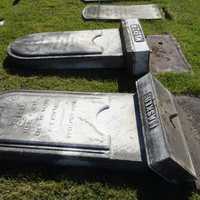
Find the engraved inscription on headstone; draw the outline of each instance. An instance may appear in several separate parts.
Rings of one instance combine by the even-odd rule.
[[[44,153],[51,155],[55,150],[60,157],[73,155],[87,157],[103,158],[134,161],[140,163],[141,161],[141,155],[134,109],[133,94],[126,94],[122,95],[114,94],[98,94],[76,93],[26,92],[14,92],[1,94],[0,99],[0,108],[1,112],[0,119],[0,154],[2,149],[14,147],[12,151],[16,151],[15,147],[21,148],[25,152],[29,151],[28,146],[35,150],[46,151]]]
[[[0,158],[3,156],[9,159],[18,158],[24,156],[34,160],[39,158],[41,160],[48,157],[48,161],[54,159],[58,163],[61,161],[66,164],[76,163],[83,164],[83,161],[89,165],[102,166],[112,168],[118,168],[146,171],[148,166],[155,172],[167,180],[175,182],[188,181],[194,181],[196,176],[196,172],[192,162],[190,153],[186,142],[172,95],[154,78],[149,74],[137,81],[137,94],[72,93],[40,91],[23,91],[3,93],[0,96]]]
[[[85,19],[89,19],[110,20],[117,20],[134,18],[141,19],[161,19],[162,17],[160,10],[157,5],[153,4],[148,4],[146,5],[128,5],[130,6],[124,5],[99,5],[101,6],[95,5],[88,5],[83,11],[83,16]]]
[[[66,99],[61,96],[48,97],[47,95],[33,94],[26,95],[15,93],[9,95],[0,102],[1,111],[1,119],[0,139],[10,140],[8,139],[16,140],[19,138],[27,142],[35,141],[47,143],[49,142],[82,145],[88,145],[90,144],[96,146],[100,145],[109,149],[109,136],[105,135],[105,133],[101,131],[97,121],[95,121],[97,115],[109,108],[109,101],[108,97],[95,97],[90,96],[90,98],[84,97],[77,98],[72,96]],[[90,108],[88,113],[88,107]]]
[[[144,42],[145,41],[145,37],[141,28],[139,24],[134,24],[130,26],[134,37],[134,41],[137,42]]]
[[[13,62],[21,67],[25,66],[30,68],[67,69],[106,68],[125,68],[126,65],[133,75],[140,76],[148,72],[149,70],[149,54],[150,52],[141,27],[139,21],[136,19],[130,19],[128,20],[123,20],[121,29],[112,29],[94,30],[82,31],[66,32],[44,33],[32,34],[18,39],[8,47],[8,54]]]
[[[176,108],[173,97],[169,91],[161,85],[161,83],[156,80],[152,78],[152,75],[146,75],[137,82],[137,90],[139,101],[140,108],[141,112],[140,112],[142,121],[143,133],[147,158],[148,163],[150,167],[154,171],[166,179],[170,181],[184,180],[186,177],[191,180],[196,177],[196,173],[193,164],[189,151],[188,146],[185,139],[182,128]],[[173,170],[167,169],[169,166],[173,168]],[[153,84],[149,84],[150,81]]]
[[[69,32],[43,33],[29,35],[18,39],[8,47],[8,54],[10,62],[10,66],[17,67],[15,66],[40,69],[74,69],[113,68],[127,68],[134,76],[140,76],[150,71],[154,73],[174,71],[177,72],[184,72],[190,70],[191,68],[184,56],[179,46],[175,40],[171,35],[153,35],[147,36],[147,41],[144,35],[141,25],[137,19],[129,19],[125,20],[122,20],[120,29],[110,29],[94,30]],[[152,51],[150,55],[150,48]]]

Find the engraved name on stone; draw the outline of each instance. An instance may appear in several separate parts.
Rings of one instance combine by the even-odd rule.
[[[132,31],[132,33],[134,37],[134,41],[137,42],[144,42],[145,40],[145,39],[142,29],[139,24],[134,24],[130,26]]]
[[[155,105],[152,92],[148,92],[148,93],[144,95],[143,100],[144,98],[143,102],[144,100],[145,113],[147,120],[149,129],[151,129],[156,128],[159,124],[158,116],[157,114]]]

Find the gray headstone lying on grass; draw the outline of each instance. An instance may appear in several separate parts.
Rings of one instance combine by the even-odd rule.
[[[133,18],[142,19],[162,19],[162,17],[163,17],[159,8],[156,4],[138,5],[104,5],[100,4],[102,5],[89,5],[85,7],[82,13],[84,18],[84,19],[93,20],[117,20]]]
[[[177,110],[172,95],[158,80],[154,79],[151,74],[147,74],[136,82],[137,92],[132,94],[118,93],[79,93],[48,91],[21,91],[5,92],[0,94],[0,158],[4,157],[8,159],[34,162],[39,161],[45,161],[56,164],[69,165],[94,166],[130,170],[134,173],[141,172],[146,172],[149,168],[159,175],[170,182],[176,183],[195,180],[196,174],[188,147],[187,141],[185,139]]]
[[[126,67],[133,75],[140,76],[148,72],[149,70],[149,55],[150,51],[146,42],[145,36],[144,36],[141,25],[137,19],[123,20],[120,29],[108,29],[96,30],[80,31],[66,32],[44,33],[34,34],[18,39],[8,47],[8,54],[10,58],[14,59],[14,62],[19,65],[27,65],[27,67],[43,68],[52,69],[50,68],[61,69],[75,69],[98,68],[121,68]]]
[[[120,29],[112,29],[92,30],[67,32],[41,33],[29,35],[18,39],[8,47],[8,54],[12,65],[22,67],[38,69],[63,69],[77,69],[84,70],[82,69],[110,68],[117,69],[122,68],[127,69],[135,76],[140,76],[148,72],[150,67],[151,72],[163,72],[170,71],[181,72],[188,71],[190,67],[183,55],[177,43],[171,36],[167,35],[147,36],[147,42],[138,19],[130,19],[122,21]],[[149,62],[149,56],[150,58],[150,65]],[[150,53],[150,49],[153,51]],[[148,43],[150,48],[149,50]]]

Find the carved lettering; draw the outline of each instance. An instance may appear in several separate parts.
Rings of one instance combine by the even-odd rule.
[[[149,128],[152,129],[158,126],[159,124],[158,116],[157,115],[156,108],[155,106],[152,92],[148,92],[150,93],[145,94],[143,98],[144,100],[145,113],[148,125]]]
[[[142,29],[139,24],[134,24],[130,26],[131,28],[135,43],[136,42],[144,42],[145,40],[145,39]]]

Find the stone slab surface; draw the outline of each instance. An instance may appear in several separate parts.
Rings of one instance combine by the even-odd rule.
[[[176,40],[173,36],[166,34],[162,35],[151,35],[147,36],[147,42],[149,46],[152,51],[150,57],[150,66],[151,72],[155,73],[164,72],[186,72],[192,69],[191,68],[191,67],[183,54],[179,44],[178,44]]]
[[[93,30],[66,32],[42,33],[38,33],[19,38],[11,44],[8,48],[8,54],[15,66],[24,66],[28,68],[57,69],[77,69],[100,68],[118,68],[123,67],[123,56],[122,47],[119,30],[117,29],[104,29],[100,30]]]
[[[176,96],[177,107],[181,117],[180,117],[183,127],[187,143],[189,147],[190,153],[191,154],[195,169],[196,170],[197,178],[196,185],[197,183],[197,189],[200,190],[200,155],[199,157],[200,151],[200,97],[184,96]]]
[[[19,152],[34,154],[49,155],[58,155],[62,157],[68,156],[94,158],[103,158],[126,161],[141,162],[141,155],[134,106],[133,94],[100,94],[49,92],[42,91],[42,92],[25,91],[23,92],[16,92],[4,93],[0,95],[0,153]]]
[[[153,4],[148,4],[146,5],[128,5],[130,6],[122,5],[88,5],[83,11],[83,16],[85,19],[96,20],[117,20],[133,18],[142,19],[161,19],[162,17],[160,10],[157,5]]]
[[[160,82],[153,78],[151,74],[147,74],[140,79],[137,83],[137,92],[139,100],[141,118],[142,122],[142,127],[145,146],[147,159],[148,164],[151,169],[167,180],[173,182],[180,182],[186,179],[195,180],[196,174],[188,147],[179,118],[179,115],[176,108],[172,94],[163,86]],[[149,84],[150,81],[153,84]]]
[[[10,52],[20,57],[40,57],[61,56],[59,57],[66,56],[80,55],[97,54],[109,54],[110,51],[113,54],[118,52],[115,46],[116,46],[120,49],[120,45],[118,45],[120,41],[119,33],[112,29],[107,30],[96,30],[86,31],[60,32],[56,32],[38,33],[25,36],[26,37],[18,38],[10,47]],[[115,38],[117,44],[109,45],[113,38]]]

